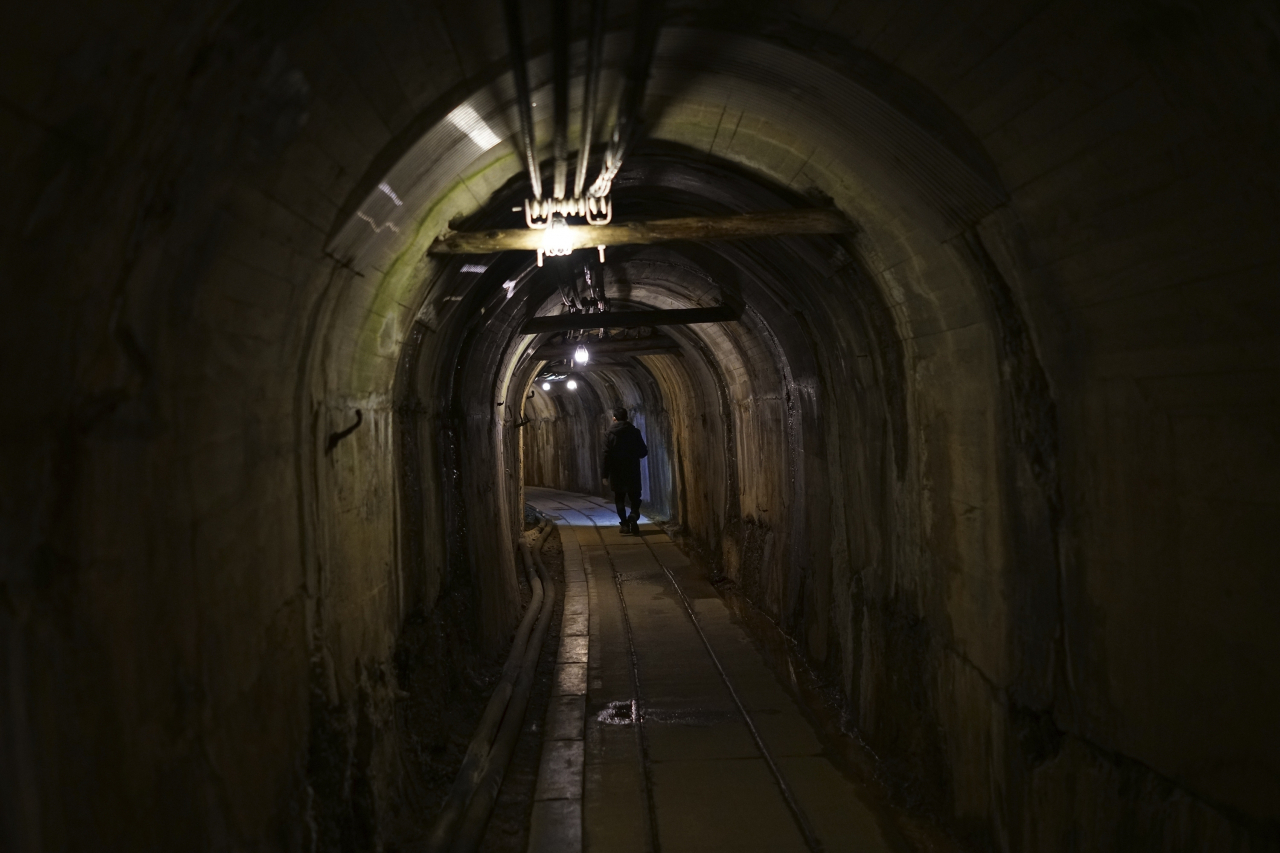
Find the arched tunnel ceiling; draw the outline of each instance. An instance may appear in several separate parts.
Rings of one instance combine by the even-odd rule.
[[[488,367],[469,374],[474,382],[520,374],[524,386],[533,381],[533,366],[521,367],[535,359],[549,335],[524,336],[514,333],[527,317],[561,312],[560,282],[579,276],[582,263],[592,263],[611,302],[621,308],[674,309],[728,305],[741,315],[741,323],[680,326],[661,329],[680,343],[687,357],[701,360],[723,386],[731,376],[744,376],[742,350],[766,348],[782,374],[761,387],[793,387],[796,381],[811,389],[816,383],[815,335],[837,335],[833,322],[864,351],[875,344],[859,337],[860,324],[846,315],[858,289],[873,288],[872,279],[837,238],[790,238],[697,244],[684,242],[644,247],[627,246],[607,250],[608,263],[596,265],[590,251],[565,259],[548,259],[546,268],[537,268],[526,252],[442,262],[431,284],[434,292],[459,294],[460,309],[492,344],[471,344],[471,351],[487,351],[489,360],[504,352],[503,365],[487,360]],[[616,179],[616,215],[622,219],[808,205],[808,199],[729,163],[667,143],[651,143],[638,149]],[[493,227],[521,219],[510,207],[522,197],[524,182],[517,174],[493,197],[488,209],[467,220],[467,227]],[[515,398],[521,390],[498,380],[493,399]],[[735,399],[752,396],[740,389]]]
[[[896,101],[908,97],[879,81],[856,79],[768,41],[704,30],[673,28],[662,31],[650,82],[649,136],[738,162],[784,186],[822,192],[850,210],[868,205],[867,192],[895,212],[907,211],[943,239],[988,213],[1004,199],[992,167],[982,159],[961,125],[935,108],[928,129]],[[451,219],[472,213],[521,167],[511,142],[518,126],[510,75],[506,73],[473,94],[404,146],[393,164],[367,176],[329,240],[329,249],[359,269],[388,269],[395,263],[412,262]],[[550,61],[545,55],[532,64],[534,116],[545,157],[551,120]],[[607,39],[604,93],[619,89],[619,70],[629,42],[624,34]],[[931,103],[912,103],[916,113]]]

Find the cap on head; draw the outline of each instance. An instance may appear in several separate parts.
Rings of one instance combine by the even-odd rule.
[[[617,407],[612,410],[612,414],[614,419],[621,422],[628,420],[628,410],[624,407]]]

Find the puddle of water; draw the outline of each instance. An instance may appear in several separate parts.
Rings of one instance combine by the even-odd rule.
[[[616,573],[616,577],[623,582],[639,582],[647,581],[654,582],[658,580],[664,581],[666,580],[660,569],[655,569],[644,571],[622,572]]]
[[[638,716],[645,721],[662,724],[701,727],[708,727],[731,718],[733,714],[729,712],[694,709],[665,709],[648,707],[641,709],[638,703],[633,700],[615,700],[607,704],[597,715],[597,721],[606,725],[633,725]]]
[[[643,719],[671,725],[679,725],[699,727],[708,727],[727,720],[734,716],[730,712],[698,710],[662,710],[646,709]]]
[[[601,710],[597,716],[599,722],[606,725],[632,725],[637,717],[637,703],[633,700],[616,700],[607,704],[605,708]]]

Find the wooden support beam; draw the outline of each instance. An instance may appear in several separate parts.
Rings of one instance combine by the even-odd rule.
[[[678,354],[683,351],[677,343],[665,338],[657,339],[640,339],[600,342],[586,345],[592,357],[648,355],[659,354]],[[536,350],[532,357],[541,360],[572,359],[578,343],[569,345],[547,345]]]
[[[705,308],[562,314],[532,318],[521,327],[520,334],[534,334],[604,328],[633,328],[655,326],[684,325],[738,321],[738,313],[728,305]]]
[[[585,365],[576,365],[571,368],[565,368],[565,372],[572,374],[576,373],[595,372],[606,370],[633,370],[638,369],[638,365],[632,360],[628,359],[627,361],[619,362],[615,361],[603,362],[592,361]],[[662,354],[669,354],[666,350]],[[552,370],[557,370],[560,368],[552,368]]]
[[[429,250],[430,254],[483,254],[512,250],[535,251],[548,248],[548,239],[554,239],[557,248],[572,250],[595,248],[599,246],[642,245],[678,240],[701,241],[771,237],[791,235],[847,233],[853,230],[853,224],[837,209],[794,209],[781,211],[720,216],[688,217],[600,226],[570,225],[556,230],[552,238],[549,229],[498,229],[476,232],[446,232],[434,241]]]

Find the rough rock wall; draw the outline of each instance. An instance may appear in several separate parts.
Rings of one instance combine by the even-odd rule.
[[[110,843],[128,849],[249,844],[296,846],[306,831],[303,798],[314,606],[299,535],[298,402],[295,371],[304,333],[291,319],[313,311],[316,294],[288,281],[289,248],[320,255],[320,235],[271,221],[280,211],[259,195],[232,191],[297,134],[307,89],[250,15],[232,24],[210,10],[183,9],[164,19],[136,10],[74,8],[9,28],[5,82],[6,213],[4,247],[6,388],[25,400],[23,414],[7,420],[3,442],[3,731],[0,750],[3,847],[14,850],[67,849]],[[251,266],[251,235],[273,248]]]
[[[386,141],[466,73],[456,61],[418,69],[416,82],[369,113],[360,106],[351,68],[372,54],[339,47],[352,8],[266,4],[63,5],[25,11],[6,28],[3,127],[5,137],[3,253],[5,387],[26,402],[3,426],[0,642],[0,847],[7,849],[372,849],[397,793],[396,676],[390,661],[399,629],[417,602],[430,605],[443,586],[444,564],[430,547],[402,573],[401,496],[393,394],[396,359],[418,306],[326,253],[326,235],[345,199]],[[443,55],[449,37],[434,11],[385,6],[361,13],[363,24],[416,34],[427,57]],[[442,503],[442,477],[429,463],[421,469],[427,507]],[[438,443],[439,426],[423,425],[427,456]],[[418,533],[429,543],[445,539],[434,521]]]

